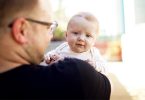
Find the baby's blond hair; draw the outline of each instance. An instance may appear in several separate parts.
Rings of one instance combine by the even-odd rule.
[[[96,29],[97,33],[99,33],[99,23],[97,18],[92,14],[88,12],[80,12],[76,14],[77,15],[72,16],[68,23],[67,29],[69,25],[73,20],[73,19],[78,17],[83,18],[88,21],[91,22],[96,25],[96,27],[97,31]]]

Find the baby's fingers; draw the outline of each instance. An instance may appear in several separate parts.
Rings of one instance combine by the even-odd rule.
[[[48,56],[44,58],[45,63],[50,64],[51,60],[52,59]]]

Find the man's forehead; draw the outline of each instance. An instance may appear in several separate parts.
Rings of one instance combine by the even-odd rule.
[[[50,20],[52,19],[52,12],[51,5],[49,0],[39,0],[40,8],[41,6],[42,11],[46,12],[44,13],[48,15]]]
[[[50,9],[51,8],[50,1],[48,0],[39,0],[39,2],[40,6],[44,9]]]

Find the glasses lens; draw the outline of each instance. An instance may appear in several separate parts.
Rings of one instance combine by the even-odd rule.
[[[53,34],[55,30],[58,25],[56,21],[54,21],[50,27],[50,31],[49,34]]]

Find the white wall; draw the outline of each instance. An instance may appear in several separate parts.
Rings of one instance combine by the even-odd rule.
[[[145,69],[144,67],[145,63],[145,22],[143,21],[139,23],[137,22],[139,21],[135,20],[140,18],[135,18],[138,16],[134,15],[138,13],[135,13],[135,8],[136,10],[138,6],[136,5],[135,4],[134,0],[124,0],[124,4],[125,20],[125,33],[122,37],[122,50],[123,62],[129,64],[131,68],[139,69],[142,68],[140,69]],[[138,0],[138,2],[142,2],[144,0]],[[144,12],[142,12],[142,13],[144,17]],[[141,17],[141,12],[140,15]],[[144,6],[145,8],[145,5]]]

